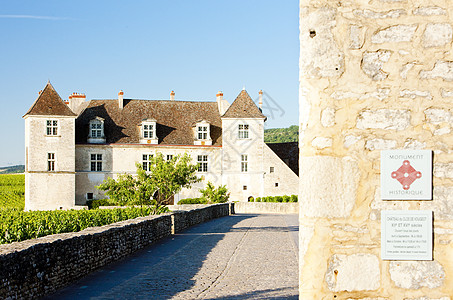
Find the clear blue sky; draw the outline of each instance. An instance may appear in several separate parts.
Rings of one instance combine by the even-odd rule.
[[[264,108],[264,113],[268,115],[267,128],[285,127],[298,124],[298,0],[251,0],[93,1],[32,0],[28,1],[4,1],[0,10],[0,36],[2,41],[0,60],[0,83],[2,108],[0,112],[2,135],[0,166],[24,163],[24,121],[22,117],[38,96],[38,92],[50,81],[64,100],[73,92],[85,93],[88,99],[103,99],[116,98],[119,90],[124,90],[125,98],[150,99],[168,99],[171,90],[176,91],[176,100],[215,100],[216,93],[221,89],[225,98],[231,103],[244,86],[254,100],[261,88],[265,93],[265,100],[272,98]]]

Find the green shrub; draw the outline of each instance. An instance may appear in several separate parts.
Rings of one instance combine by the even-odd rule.
[[[254,202],[254,197],[250,196],[248,199],[248,202]]]
[[[101,206],[114,206],[118,205],[115,201],[108,199],[98,199],[94,200],[89,200],[87,201],[87,205],[89,209],[96,209],[100,207]]]
[[[210,182],[208,182],[206,187],[205,188],[200,190],[202,197],[203,198],[207,200],[207,203],[224,203],[228,201],[230,193],[228,193],[228,191],[225,185],[221,185],[217,188]]]
[[[187,204],[207,204],[207,200],[203,198],[185,198],[187,199],[183,199],[178,202],[178,205]]]
[[[282,197],[282,202],[286,202],[284,203],[289,202],[290,202],[290,196],[286,195],[285,195],[283,196]]]
[[[291,195],[290,200],[290,202],[298,202],[298,196],[296,195]]]
[[[274,198],[276,203],[277,202],[281,202],[279,203],[283,202],[283,197],[281,196],[275,196]]]
[[[25,175],[21,174],[15,175],[8,175],[0,174],[0,209],[12,209],[23,210],[25,202]]]
[[[261,202],[261,197],[257,197],[256,199],[255,197],[255,202]]]

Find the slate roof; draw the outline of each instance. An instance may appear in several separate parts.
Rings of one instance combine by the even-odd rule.
[[[221,120],[217,102],[200,102],[165,100],[137,100],[125,99],[123,109],[119,108],[117,99],[113,100],[91,100],[76,120],[76,144],[87,144],[89,121],[93,119],[97,116],[105,119],[104,124],[106,143],[134,144],[138,144],[140,139],[140,125],[143,119],[155,119],[157,126],[158,145],[194,145],[194,133],[193,128],[198,121],[205,120],[211,124],[210,129],[212,144],[218,146],[222,144],[221,136],[222,132],[221,125]]]
[[[267,119],[262,113],[260,109],[258,108],[249,95],[244,89],[240,93],[222,117],[223,118],[260,118]]]
[[[288,142],[286,143],[267,143],[267,146],[276,153],[279,158],[288,165],[293,172],[297,175],[299,175],[299,151],[298,142]]]
[[[36,100],[24,116],[31,115],[38,115],[61,116],[77,116],[72,111],[63,101],[59,95],[52,86],[49,81]]]

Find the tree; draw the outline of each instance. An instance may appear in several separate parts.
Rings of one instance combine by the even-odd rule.
[[[192,164],[190,156],[186,153],[182,156],[178,155],[169,160],[165,160],[162,153],[158,153],[149,161],[149,171],[145,171],[140,163],[136,163],[137,171],[137,175],[125,174],[121,174],[116,180],[110,177],[96,188],[106,191],[106,195],[121,205],[142,205],[154,206],[153,214],[160,213],[173,195],[177,193],[183,188],[190,188],[192,184],[202,180],[195,175],[198,168],[197,164]]]
[[[210,182],[208,182],[206,188],[201,190],[200,191],[202,195],[202,198],[206,199],[209,203],[224,203],[228,201],[230,193],[228,193],[228,191],[225,185],[222,186],[222,185],[217,188]]]

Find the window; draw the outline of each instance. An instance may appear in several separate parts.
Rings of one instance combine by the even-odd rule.
[[[247,186],[245,184],[243,187],[243,190],[247,190]]]
[[[166,160],[168,161],[173,159],[173,155],[170,154],[166,156]]]
[[[86,195],[86,199],[89,200],[93,200],[94,199],[93,194],[94,193],[87,193]]]
[[[47,171],[55,171],[55,153],[47,153]]]
[[[90,158],[91,162],[91,171],[95,171],[99,172],[102,171],[102,154],[91,154]]]
[[[104,119],[99,117],[97,117],[89,121],[89,126],[88,143],[104,143],[106,142],[104,132]]]
[[[197,126],[198,132],[198,139],[200,140],[204,140],[208,139],[208,133],[207,126],[199,126],[198,128]]]
[[[198,166],[198,172],[207,172],[208,170],[208,156],[206,155],[198,155],[198,160],[197,158]]]
[[[154,124],[144,124],[143,127],[143,136],[146,140],[148,138],[150,139],[154,138]]]
[[[58,120],[47,120],[46,123],[46,134],[50,136],[54,136],[58,135]]]
[[[248,170],[248,155],[244,154],[242,154],[241,157],[241,172],[247,172]]]
[[[275,183],[275,187],[278,187],[280,185],[277,183]]]
[[[153,154],[143,154],[142,159],[142,164],[143,170],[148,171],[150,171],[150,167],[152,162]]]
[[[238,138],[241,139],[248,139],[249,137],[249,125],[247,124],[239,124],[238,127]]]
[[[95,138],[99,138],[102,137],[102,124],[98,123],[92,123],[91,126],[91,137]]]
[[[270,173],[274,173],[274,167],[270,167]]]

